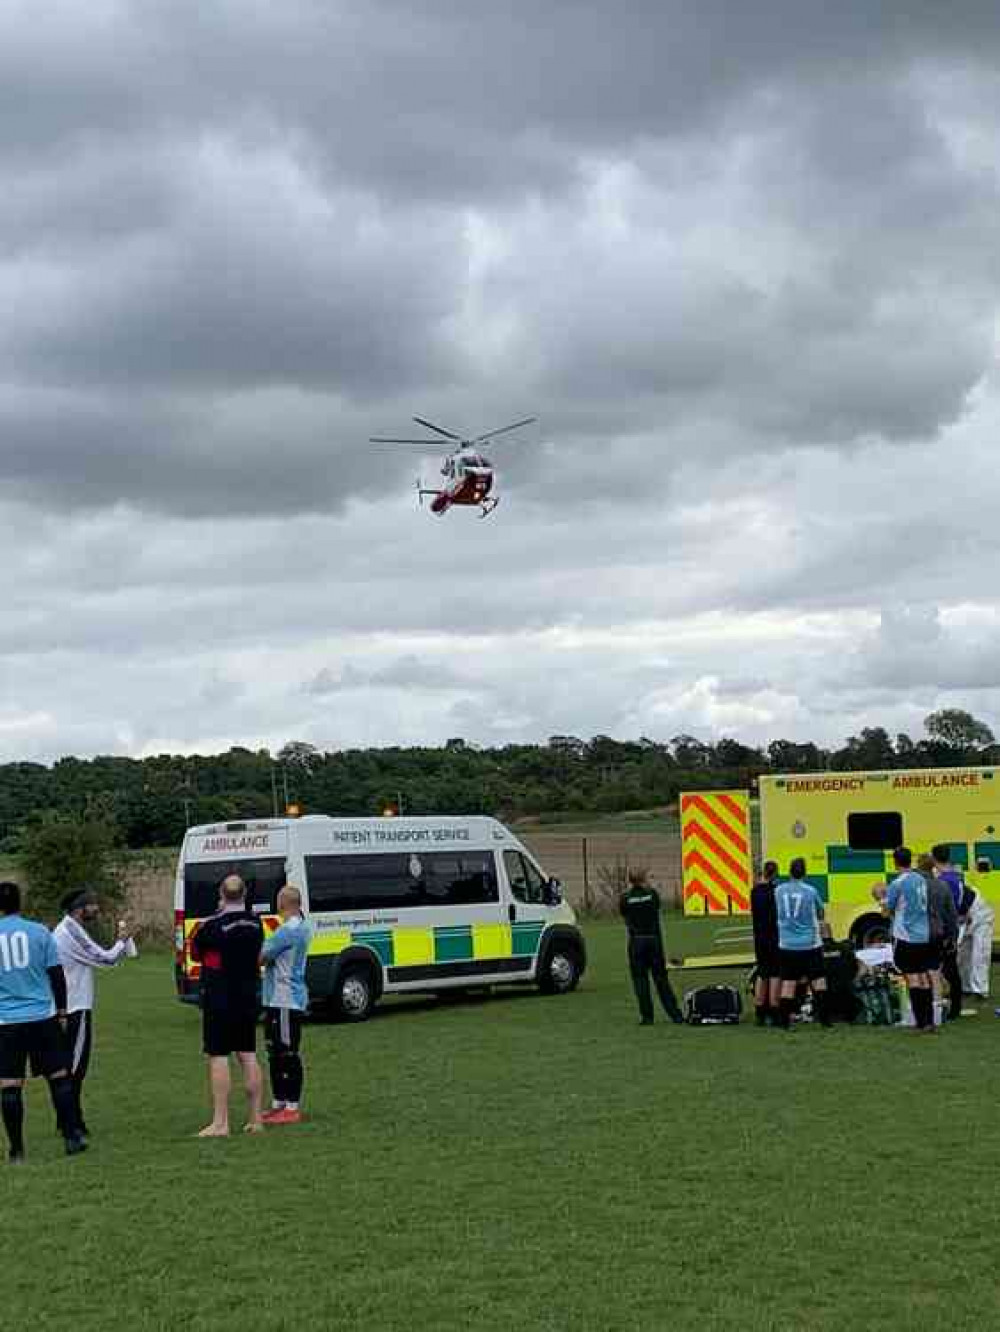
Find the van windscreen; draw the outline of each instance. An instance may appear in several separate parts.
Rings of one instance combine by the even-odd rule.
[[[200,919],[212,915],[218,908],[219,890],[222,880],[230,874],[238,874],[247,886],[248,905],[265,909],[269,912],[274,911],[277,894],[285,882],[286,869],[284,857],[262,859],[237,859],[186,863],[184,870],[184,908],[186,917]]]

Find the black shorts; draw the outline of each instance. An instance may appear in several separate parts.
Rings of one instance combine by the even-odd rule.
[[[66,1039],[58,1020],[54,1018],[25,1023],[0,1025],[0,1080],[22,1081],[30,1065],[31,1075],[48,1077],[69,1067],[69,1055]]]
[[[779,965],[781,980],[786,981],[814,980],[825,978],[825,967],[822,947],[813,949],[791,950],[781,949],[779,953]]]
[[[203,1008],[203,1052],[210,1057],[223,1057],[236,1053],[256,1053],[257,1008],[237,1008],[208,1005]]]
[[[758,953],[756,963],[757,976],[761,979],[768,980],[780,977],[780,954],[778,950],[769,950]]]
[[[298,1010],[285,1008],[268,1008],[265,1013],[265,1037],[268,1054],[271,1058],[287,1054],[299,1054],[304,1013]]]
[[[932,940],[926,945],[927,951],[927,970],[937,971],[941,970],[943,962],[943,946],[941,940]]]
[[[905,975],[916,974],[936,969],[934,947],[928,943],[919,943],[897,940],[894,946],[894,962],[897,969]]]

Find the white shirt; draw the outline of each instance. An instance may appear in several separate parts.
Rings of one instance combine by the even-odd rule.
[[[94,970],[99,967],[108,968],[115,966],[126,956],[127,946],[124,941],[117,942],[109,949],[105,949],[94,941],[83,926],[70,916],[65,916],[53,932],[60,961],[64,971],[67,987],[67,1012],[90,1011],[94,1004]]]

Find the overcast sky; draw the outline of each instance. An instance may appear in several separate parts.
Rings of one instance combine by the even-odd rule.
[[[0,650],[0,760],[271,746],[296,738],[328,748],[425,742],[543,740],[552,733],[838,740],[868,724],[919,734],[928,710],[962,705],[1000,729],[1000,382],[996,345],[1000,304],[1000,10],[994,1],[642,0],[603,6],[548,0],[477,6],[452,0],[53,0],[0,0],[0,519],[6,536]],[[419,510],[413,483],[439,462],[369,449],[370,433],[408,434],[415,412],[471,434],[535,413],[541,426],[494,450],[504,498],[491,520]]]

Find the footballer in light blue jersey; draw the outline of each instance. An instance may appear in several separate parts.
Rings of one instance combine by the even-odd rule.
[[[805,880],[806,864],[803,858],[797,857],[789,865],[789,879],[777,885],[774,892],[779,938],[779,965],[781,980],[781,994],[778,1019],[780,1028],[790,1030],[799,985],[807,982],[812,992],[815,1014],[824,1027],[831,1026],[820,925],[823,915],[822,900],[816,888]]]
[[[271,1110],[265,1113],[264,1122],[273,1125],[300,1123],[300,1107],[304,1075],[300,1049],[303,1019],[307,1008],[306,963],[313,929],[302,913],[302,898],[298,889],[287,883],[278,894],[277,907],[283,923],[265,943],[261,954],[264,967],[263,999],[266,1011],[265,1028],[273,1101]]]
[[[0,916],[0,1025],[28,1023],[43,1021],[57,1015],[49,969],[61,966],[55,939],[45,927],[18,914]]]
[[[308,1004],[308,995],[306,985],[306,961],[312,934],[312,927],[302,915],[295,915],[288,918],[264,944],[262,955],[264,965],[263,1002],[265,1007],[306,1011]]]
[[[885,883],[873,885],[873,896],[892,917],[895,967],[905,976],[915,1027],[919,1033],[935,1033],[933,974],[941,964],[941,951],[931,943],[928,884],[923,875],[912,869],[912,851],[907,847],[899,847],[892,853],[897,875],[886,888]]]
[[[54,937],[44,926],[21,915],[21,887],[10,880],[0,882],[0,1116],[9,1144],[9,1162],[19,1165],[24,1159],[24,1108],[23,1089],[27,1073],[46,1078],[68,1156],[87,1149],[86,1137],[79,1120],[63,1028],[59,1019],[65,1020],[67,1001],[66,981]]]
[[[780,949],[790,951],[814,950],[822,946],[819,924],[822,914],[822,903],[816,888],[804,880],[794,879],[780,883],[774,890],[777,913]]]
[[[890,883],[886,897],[886,904],[893,917],[892,929],[894,938],[908,943],[925,944],[930,941],[930,924],[927,883],[921,874],[911,869],[905,869]]]

